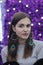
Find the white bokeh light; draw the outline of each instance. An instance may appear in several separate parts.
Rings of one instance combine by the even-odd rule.
[[[32,24],[31,22],[31,26],[34,26],[33,22]]]
[[[40,21],[38,24],[39,25],[41,25]]]
[[[43,19],[43,16],[40,18]]]
[[[19,3],[21,3],[21,0],[19,0]]]
[[[6,37],[9,38],[9,35]]]
[[[38,9],[36,9],[35,12],[38,12]]]
[[[26,4],[26,8],[27,7],[30,5]]]
[[[15,8],[12,9],[15,11]]]
[[[29,14],[31,14],[31,11],[29,11]]]
[[[8,22],[9,26],[11,23],[12,22]]]
[[[9,9],[7,9],[7,12],[9,12]]]
[[[38,36],[41,36],[43,34],[39,33]]]

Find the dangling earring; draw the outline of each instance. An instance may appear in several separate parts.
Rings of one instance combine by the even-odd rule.
[[[11,51],[14,51],[16,47],[15,46],[13,43],[10,48]]]
[[[12,39],[13,41],[18,39],[15,35],[15,33],[12,33],[11,37],[11,41]]]
[[[35,44],[34,44],[32,39],[30,39],[29,45],[31,46],[35,46]]]

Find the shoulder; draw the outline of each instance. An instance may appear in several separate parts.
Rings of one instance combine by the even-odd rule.
[[[35,45],[35,47],[34,48],[37,55],[41,53],[42,55],[43,51],[42,53],[43,47],[43,41],[37,40],[33,40],[33,41]]]
[[[33,41],[36,47],[37,46],[40,47],[38,46],[43,47],[43,41],[38,40],[34,40],[33,38]]]
[[[6,61],[7,57],[8,51],[8,46],[7,46],[3,47],[3,49],[1,51],[1,55],[2,61],[4,64],[7,60]]]
[[[5,53],[5,55],[8,51],[8,46],[7,46],[3,47],[3,49],[1,50],[1,54]]]

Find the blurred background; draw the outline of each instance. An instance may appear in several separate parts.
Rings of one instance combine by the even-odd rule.
[[[0,65],[2,65],[1,53],[1,49],[8,44],[9,32],[10,27],[11,23],[12,17],[15,13],[21,11],[26,13],[31,17],[32,23],[31,22],[32,30],[32,38],[34,39],[43,41],[43,0],[0,0]]]

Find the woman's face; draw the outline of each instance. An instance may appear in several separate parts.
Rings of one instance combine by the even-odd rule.
[[[20,39],[24,39],[25,40],[29,37],[31,30],[31,23],[30,19],[26,17],[26,18],[21,19],[16,25],[17,26],[13,27],[13,31],[17,33],[16,34]]]

